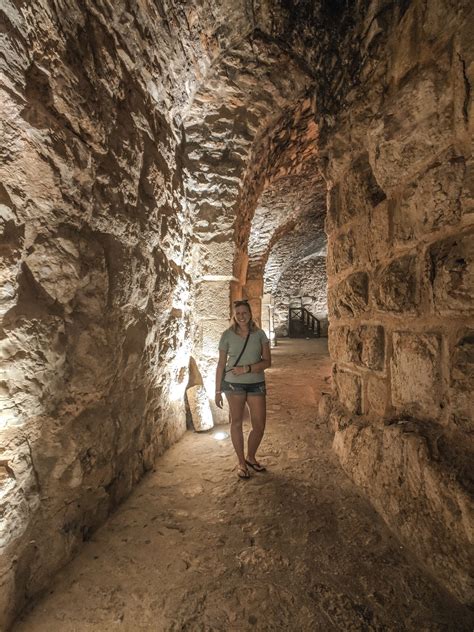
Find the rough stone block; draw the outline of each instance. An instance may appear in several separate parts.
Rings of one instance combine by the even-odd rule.
[[[369,375],[367,383],[367,400],[364,412],[370,414],[372,413],[383,418],[386,411],[388,400],[388,388],[387,381],[384,379],[373,375]]]
[[[225,329],[226,329],[231,325],[228,319],[210,319],[208,320],[202,320],[198,327],[198,340],[200,343],[200,353],[205,356],[218,358],[218,346],[220,338]]]
[[[335,374],[335,380],[339,401],[350,413],[359,414],[361,413],[361,380],[359,375],[344,370],[336,369]]]
[[[329,298],[330,311],[338,318],[346,316],[351,317],[356,316],[362,313],[367,309],[368,303],[368,275],[364,272],[359,272],[351,275],[330,291]]]
[[[200,385],[197,385],[190,388],[186,392],[189,404],[194,429],[199,432],[208,430],[213,427],[213,419],[208,396],[204,386]]]
[[[441,314],[474,314],[474,234],[471,232],[439,241],[432,245],[429,251],[429,264],[431,271],[431,278],[433,299],[435,310]]]
[[[407,241],[420,238],[427,233],[443,226],[457,223],[461,215],[461,208],[460,197],[465,168],[464,158],[450,153],[433,164],[413,183],[408,186],[403,192],[400,203],[396,206],[393,218],[394,232],[395,239],[399,241]]]
[[[328,288],[327,297],[328,310],[328,314],[330,318],[334,318],[334,321],[339,318],[340,318],[340,314],[337,308],[337,286],[332,288]],[[285,314],[283,311],[281,315],[284,320]]]
[[[380,310],[398,313],[415,311],[420,301],[420,293],[417,270],[417,258],[412,255],[408,255],[391,262],[388,266],[381,268],[376,272],[373,286],[373,294],[375,303]]]
[[[349,327],[345,326],[340,326],[338,327],[331,325],[328,332],[328,344],[330,356],[333,358],[337,357],[339,362],[350,362],[351,360],[347,352],[347,344],[346,342],[349,330]]]
[[[391,361],[391,381],[393,406],[404,413],[423,418],[437,419],[440,414],[440,406],[443,396],[440,372],[441,362],[441,344],[439,336],[435,334],[416,334],[402,331],[393,333],[393,355]]]
[[[367,326],[360,326],[358,333],[361,343],[361,349],[359,362],[368,368],[375,370],[381,370],[384,368],[385,352],[385,334],[383,326]]]
[[[460,429],[468,432],[472,432],[472,426],[474,415],[474,402],[472,390],[472,386],[474,381],[474,329],[465,333],[457,343],[451,355],[450,362],[451,366],[450,377],[450,390],[451,418],[454,424]]]
[[[356,259],[356,247],[354,235],[352,230],[350,230],[346,233],[344,233],[330,240],[330,246],[328,256],[328,266],[331,273],[338,273],[347,269],[353,266]]]
[[[77,243],[64,239],[52,240],[35,244],[30,253],[25,259],[25,263],[36,282],[52,299],[66,305],[71,300],[80,286],[80,255]]]
[[[347,326],[337,327],[330,328],[329,345],[331,356],[336,358],[341,362],[345,362],[357,364],[375,370],[382,370],[384,366],[385,352],[385,338],[383,326],[375,326],[363,325],[353,329]]]
[[[202,281],[198,286],[196,293],[195,306],[198,317],[207,318],[212,317],[225,319],[229,317],[230,311],[229,281]]]
[[[359,215],[366,215],[369,208],[378,204],[386,198],[385,194],[378,184],[374,176],[367,153],[363,153],[355,158],[341,182],[334,186],[329,195],[329,229],[342,225]]]
[[[392,201],[385,200],[370,210],[369,221],[369,229],[366,233],[365,238],[369,261],[375,262],[386,259],[390,233],[389,234],[390,223],[389,219],[393,214],[392,209],[393,205]]]
[[[225,242],[210,242],[200,244],[199,253],[199,262],[202,267],[203,274],[210,275],[221,275],[233,277],[233,268],[235,245],[230,241]]]
[[[368,134],[370,159],[376,179],[382,189],[388,193],[409,177],[415,175],[426,162],[434,159],[440,147],[448,146],[452,139],[453,119],[452,97],[448,88],[449,79],[444,68],[439,65],[438,60],[429,67],[419,67],[418,72],[402,83],[387,102],[384,116],[378,120],[374,119],[373,127]]]

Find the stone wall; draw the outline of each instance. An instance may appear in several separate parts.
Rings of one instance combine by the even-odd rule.
[[[1,502],[0,569],[0,627],[19,608],[48,583],[53,572],[62,566],[153,463],[156,456],[185,431],[184,394],[187,380],[190,322],[189,223],[183,202],[180,137],[162,100],[178,98],[165,83],[152,85],[151,77],[161,73],[162,56],[172,45],[172,36],[161,32],[155,57],[148,56],[149,40],[158,35],[146,30],[143,14],[128,12],[117,2],[113,12],[104,2],[101,13],[92,3],[2,3],[7,34],[0,59],[2,67],[1,117],[3,125],[1,207],[2,235],[2,293],[0,465]]]
[[[473,77],[472,14],[468,15],[468,3],[413,2],[402,3],[373,3],[364,22],[359,25],[361,47],[360,88],[347,94],[346,108],[324,132],[325,174],[329,188],[327,221],[330,331],[330,349],[334,362],[335,391],[332,407],[327,401],[321,406],[335,430],[334,447],[344,467],[403,541],[461,601],[473,601],[469,553],[473,530],[472,479],[473,448],[471,383],[474,371],[473,338],[473,240],[472,81]]]

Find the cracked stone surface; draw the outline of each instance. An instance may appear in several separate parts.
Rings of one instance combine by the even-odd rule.
[[[418,568],[408,549],[403,548],[341,469],[331,447],[331,436],[326,426],[317,421],[317,408],[321,393],[330,389],[330,363],[324,341],[284,341],[274,351],[274,365],[268,373],[268,428],[259,457],[268,467],[267,473],[253,474],[250,481],[238,481],[230,440],[216,441],[211,434],[188,433],[158,460],[155,471],[146,476],[133,493],[85,545],[80,555],[58,575],[45,597],[14,628],[14,632],[87,632],[151,630],[156,632],[233,631],[334,631],[461,632],[473,629],[472,612],[460,605]]]

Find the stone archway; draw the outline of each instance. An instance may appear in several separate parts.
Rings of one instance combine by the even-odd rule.
[[[196,289],[195,315],[196,319],[196,353],[216,421],[227,421],[227,413],[218,410],[213,403],[214,381],[217,343],[223,330],[228,327],[231,297],[240,297],[243,283],[249,288],[247,269],[247,252],[237,251],[240,230],[248,233],[251,214],[248,206],[254,203],[267,173],[272,145],[268,138],[273,138],[275,126],[292,101],[306,93],[311,79],[300,60],[295,59],[271,38],[255,30],[220,57],[203,85],[202,90],[197,92],[184,122],[186,145],[186,198],[194,219],[193,266]],[[260,151],[261,156],[256,168],[259,172],[258,178],[248,170]],[[256,319],[260,318],[260,302],[253,306]]]

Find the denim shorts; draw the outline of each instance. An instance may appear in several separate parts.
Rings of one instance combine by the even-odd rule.
[[[230,393],[260,395],[266,395],[266,390],[265,381],[260,382],[256,383],[231,383],[223,380],[221,385],[221,389],[223,393]]]

